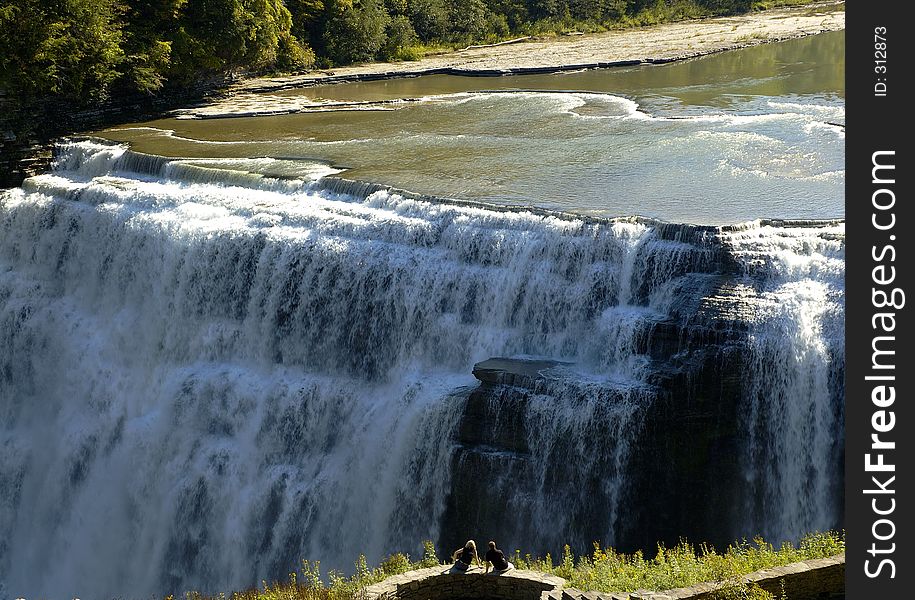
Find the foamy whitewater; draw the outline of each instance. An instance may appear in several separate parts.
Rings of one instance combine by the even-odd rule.
[[[227,109],[240,102],[246,114],[259,114],[258,118],[180,120],[168,119],[107,130],[104,135],[152,153],[210,158],[210,164],[228,161],[226,156],[319,157],[348,170],[347,177],[380,182],[421,193],[503,205],[535,206],[612,218],[640,214],[673,222],[724,225],[759,218],[835,219],[843,217],[845,171],[844,100],[833,96],[778,97],[731,94],[728,107],[684,106],[671,97],[651,94],[639,101],[615,94],[579,91],[493,90],[428,95],[381,105],[390,110],[352,112],[348,109],[313,114],[312,108],[297,114],[273,115],[279,103],[274,96],[252,95],[259,112],[234,95]],[[304,162],[261,159],[242,168],[276,176],[299,176]],[[239,115],[216,106],[202,109],[211,116]],[[311,102],[306,95],[288,97]]]
[[[452,474],[453,435],[463,409],[474,363],[495,356],[539,356],[574,362],[574,383],[550,383],[525,409],[545,481],[555,441],[582,458],[560,476],[571,482],[596,479],[612,524],[623,497],[630,438],[639,426],[639,407],[650,401],[651,360],[637,351],[637,338],[669,316],[683,282],[723,244],[746,272],[748,304],[755,305],[748,336],[746,480],[759,504],[748,508],[747,532],[787,538],[836,525],[839,515],[815,498],[838,493],[843,419],[837,380],[844,371],[844,224],[778,227],[756,223],[734,229],[692,228],[680,237],[649,220],[601,220],[430,201],[367,186],[327,183],[319,166],[311,179],[276,179],[189,161],[170,161],[87,140],[60,144],[56,168],[0,196],[0,597],[95,598],[238,589],[290,573],[303,557],[349,572],[360,552],[372,563],[397,550],[418,554],[422,540],[436,540]],[[561,499],[545,489],[517,500],[519,539],[531,550],[564,543],[577,525],[561,521]],[[584,533],[612,545],[614,529]],[[613,444],[594,444],[593,431],[605,432]]]

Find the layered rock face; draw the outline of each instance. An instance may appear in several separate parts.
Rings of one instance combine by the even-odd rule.
[[[495,358],[478,363],[473,371],[480,385],[467,393],[465,408],[455,435],[451,491],[441,530],[440,546],[450,547],[475,534],[496,539],[505,547],[560,553],[556,540],[568,542],[576,552],[588,552],[595,541],[623,550],[650,549],[657,543],[674,544],[683,539],[720,546],[762,533],[777,537],[784,531],[765,523],[785,487],[796,486],[799,493],[823,488],[811,477],[786,483],[785,458],[769,448],[794,441],[778,437],[785,402],[809,406],[822,402],[832,406],[835,426],[841,422],[839,378],[844,368],[832,345],[826,351],[826,397],[817,399],[809,385],[800,388],[792,377],[792,365],[759,366],[770,356],[759,351],[773,311],[778,315],[777,298],[771,298],[773,265],[747,249],[749,245],[739,231],[699,245],[715,248],[712,256],[691,265],[704,268],[683,278],[667,316],[644,320],[630,338],[630,353],[643,359],[640,380],[624,382],[584,377],[576,365],[548,359]],[[820,504],[821,524],[839,526],[841,493],[810,498],[810,504]],[[842,482],[839,460],[821,467],[835,490]],[[825,228],[812,234],[825,245],[837,239]],[[790,344],[779,329],[769,332],[777,344]],[[803,322],[782,326],[790,332],[804,329]],[[815,328],[822,336],[829,330],[822,319]],[[649,303],[647,290],[633,302]],[[540,533],[546,522],[552,523],[550,534]],[[799,228],[787,237],[801,235]]]
[[[558,438],[548,452],[557,463],[541,465],[543,448],[531,448],[531,440],[540,437],[528,412],[531,403],[568,402],[568,395],[558,396],[556,382],[546,378],[563,363],[517,359],[492,359],[478,364],[474,371],[481,385],[467,394],[467,403],[456,436],[457,445],[452,464],[452,493],[445,514],[440,547],[450,547],[469,535],[467,524],[495,539],[516,540],[519,528],[536,537],[534,514],[541,510],[552,511],[565,526],[566,540],[580,551],[590,548],[589,532],[616,532],[614,546],[625,551],[653,547],[659,540],[675,544],[679,537],[721,544],[731,541],[740,517],[735,495],[740,495],[739,426],[736,408],[740,402],[740,348],[736,343],[697,349],[682,361],[670,360],[654,377],[655,390],[643,390],[641,405],[627,408],[635,413],[588,422],[582,431],[567,431],[567,438]],[[673,327],[658,327],[659,335],[674,336],[683,332]],[[592,390],[577,390],[575,401],[586,404]],[[680,343],[674,337],[667,337],[658,343]],[[604,447],[598,450],[582,448],[581,443]],[[536,506],[543,497],[550,499],[545,506]],[[608,475],[616,489],[608,491]],[[580,460],[583,470],[571,465]],[[613,395],[604,389],[604,400]]]

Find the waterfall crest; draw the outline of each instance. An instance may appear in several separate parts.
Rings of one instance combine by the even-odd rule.
[[[373,562],[396,550],[415,553],[423,539],[437,539],[452,489],[456,440],[475,363],[494,356],[547,357],[575,364],[573,372],[537,390],[523,408],[542,486],[509,500],[529,507],[518,513],[517,529],[537,528],[523,543],[560,546],[572,534],[612,543],[640,409],[651,402],[656,387],[651,342],[655,329],[680,318],[697,281],[711,281],[740,264],[750,302],[768,306],[749,327],[747,473],[771,507],[760,516],[780,536],[834,523],[835,513],[802,511],[803,494],[835,494],[835,473],[816,465],[837,463],[841,413],[842,225],[801,228],[759,224],[735,228],[669,225],[642,219],[599,219],[433,201],[372,186],[358,189],[306,179],[275,178],[134,153],[123,147],[85,140],[60,143],[54,170],[0,196],[0,593],[73,597],[237,589],[282,576],[307,557],[347,572],[360,552]],[[598,532],[574,517],[556,526],[540,522],[576,499],[553,484],[587,479],[608,499]],[[587,457],[578,465],[556,464],[572,451]],[[814,430],[794,430],[792,423],[809,416]],[[812,439],[817,446],[802,456],[792,450]]]

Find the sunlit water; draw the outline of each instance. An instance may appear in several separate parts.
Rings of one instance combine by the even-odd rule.
[[[725,251],[742,270],[748,305],[744,457],[747,493],[760,503],[747,508],[746,536],[761,532],[783,539],[836,524],[844,316],[844,224],[834,223],[789,227],[761,224],[726,230],[685,228],[675,235],[655,221],[583,219],[462,205],[322,183],[319,177],[351,165],[344,175],[442,195],[613,214],[648,214],[674,221],[722,222],[752,216],[841,216],[842,128],[824,123],[842,116],[841,88],[830,66],[783,60],[786,48],[814,52],[817,39],[747,51],[773,60],[741,67],[774,72],[745,79],[737,68],[689,86],[711,62],[534,78],[581,89],[589,77],[605,81],[608,91],[515,93],[433,89],[472,81],[449,78],[310,90],[309,94],[408,95],[395,86],[427,86],[426,99],[385,110],[206,121],[170,120],[122,130],[142,150],[201,159],[172,162],[87,140],[59,145],[55,170],[0,194],[0,596],[94,597],[237,589],[282,576],[307,557],[347,572],[361,552],[373,563],[398,549],[416,554],[423,539],[436,539],[450,484],[454,433],[474,362],[494,356],[542,356],[576,363],[569,379],[552,383],[524,409],[538,466],[557,459],[553,448],[574,448],[576,466],[564,470],[573,491],[588,480],[606,500],[606,523],[618,518],[639,411],[652,397],[652,361],[636,341],[657,323],[675,317],[677,297],[716,270],[709,258]],[[578,499],[545,486],[526,496],[511,548],[559,547],[575,534],[614,543],[614,528],[581,532],[577,523],[544,523],[559,501],[572,512]],[[720,68],[745,62],[733,53],[711,58]],[[612,444],[590,444],[594,430],[611,432]],[[471,80],[479,86],[522,85],[515,80]],[[834,51],[841,36],[819,39]],[[668,72],[669,83],[641,81]]]
[[[760,218],[835,218],[844,216],[844,31],[776,44],[769,44],[669,65],[499,78],[469,78],[442,76],[328,86],[279,93],[267,107],[283,108],[292,96],[311,107],[308,113],[214,120],[166,119],[102,132],[113,139],[132,142],[137,150],[172,156],[320,159],[345,169],[343,176],[440,196],[571,210],[608,216],[643,215],[674,222],[721,224]],[[246,168],[297,176],[303,161]],[[328,102],[387,102],[328,112]]]

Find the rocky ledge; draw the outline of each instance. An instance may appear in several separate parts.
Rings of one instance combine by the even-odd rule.
[[[452,599],[519,600],[703,600],[713,598],[715,592],[730,584],[726,582],[710,582],[658,592],[647,590],[606,593],[580,590],[568,587],[563,578],[534,571],[514,570],[498,575],[492,573],[484,574],[480,568],[472,568],[466,573],[454,572],[446,565],[412,571],[397,575],[365,588],[364,600],[448,600]],[[792,600],[815,600],[844,597],[845,554],[828,558],[803,561],[750,573],[741,579],[746,583],[754,583],[773,594],[787,593]]]
[[[516,385],[521,387],[534,388],[539,379],[547,378],[553,375],[562,375],[562,367],[571,365],[571,363],[546,359],[531,359],[496,357],[478,363],[474,366],[473,375],[484,384],[499,385]]]

